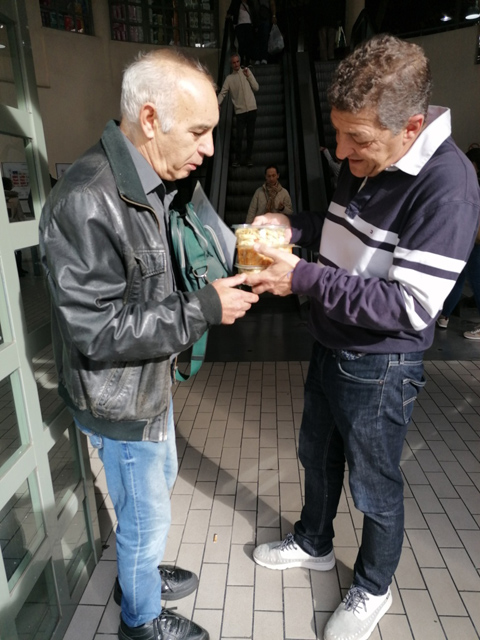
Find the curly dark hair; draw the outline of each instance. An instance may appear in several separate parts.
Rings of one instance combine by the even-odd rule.
[[[432,82],[429,62],[420,46],[410,43],[388,34],[379,34],[362,43],[339,64],[328,92],[328,99],[331,108],[355,114],[365,109],[372,110],[377,116],[380,126],[390,130],[394,135],[399,133],[412,115],[422,114],[426,117],[432,89]]]

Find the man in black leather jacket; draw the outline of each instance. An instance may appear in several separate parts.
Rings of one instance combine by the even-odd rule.
[[[177,469],[171,388],[176,354],[190,347],[211,325],[230,324],[245,313],[259,297],[236,287],[244,281],[243,274],[216,281],[196,292],[186,294],[176,289],[167,237],[169,204],[175,194],[173,181],[185,177],[213,153],[212,131],[218,120],[217,100],[212,79],[202,66],[174,49],[162,49],[139,55],[123,74],[120,125],[109,121],[99,142],[76,161],[49,195],[40,221],[40,250],[51,293],[53,309],[52,327],[60,394],[73,413],[77,425],[99,450],[118,522],[116,534],[118,575],[115,596],[122,608],[119,636],[120,640],[207,640],[209,634],[196,624],[162,607],[160,602],[185,596],[195,589],[199,579],[189,571],[161,565],[170,523],[170,495]]]

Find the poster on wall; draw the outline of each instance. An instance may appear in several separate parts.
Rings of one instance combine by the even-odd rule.
[[[27,163],[3,162],[2,165],[2,176],[9,178],[12,182],[12,189],[17,192],[20,199],[27,199],[30,192],[30,181]]]
[[[56,168],[57,180],[61,178],[71,165],[71,163],[56,163]]]

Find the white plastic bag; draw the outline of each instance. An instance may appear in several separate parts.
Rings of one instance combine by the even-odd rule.
[[[273,24],[269,35],[268,46],[268,53],[271,55],[275,55],[283,51],[284,47],[284,40],[280,30],[276,24]]]

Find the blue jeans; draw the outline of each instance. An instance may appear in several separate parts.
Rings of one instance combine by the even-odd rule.
[[[177,473],[178,467],[174,429],[173,408],[171,404],[168,420],[167,440],[162,442],[134,441],[119,441],[110,439],[95,433],[76,422],[78,428],[89,436],[93,446],[97,448],[104,466],[109,494],[114,506],[117,519],[116,541],[118,576],[122,591],[122,618],[128,626],[139,626],[156,618],[161,613],[161,580],[158,568],[163,556],[171,521],[170,495]]]
[[[315,343],[305,386],[304,410],[300,433],[299,456],[305,470],[305,501],[300,520],[295,525],[295,540],[308,553],[317,557],[329,553],[333,546],[334,530],[333,525],[342,489],[346,459],[349,470],[349,483],[355,506],[364,514],[362,541],[354,568],[354,584],[374,595],[385,594],[400,560],[404,525],[403,481],[399,465],[404,441],[416,396],[425,383],[423,376],[423,353],[362,355],[328,349]]]
[[[465,282],[467,276],[473,292],[475,302],[478,310],[480,311],[480,244],[475,244],[464,268],[460,274],[452,290],[446,299],[443,306],[442,315],[449,318],[457,305],[461,298]]]

